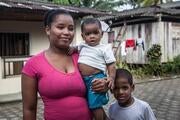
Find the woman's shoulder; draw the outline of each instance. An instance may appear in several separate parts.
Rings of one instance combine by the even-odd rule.
[[[42,57],[43,59],[44,52],[45,51],[35,54],[37,55],[32,55],[32,57],[30,57],[27,61],[27,63],[32,63],[36,62],[41,61]]]
[[[30,58],[29,57],[29,61],[28,59],[23,67],[22,72],[23,73],[33,78],[35,78],[37,74],[37,70],[38,72],[39,68],[42,68],[39,66],[44,64],[42,64],[43,52],[41,52],[35,55]]]

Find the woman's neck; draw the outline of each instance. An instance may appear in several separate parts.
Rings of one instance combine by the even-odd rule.
[[[47,50],[47,52],[48,52],[52,54],[63,55],[67,56],[65,55],[68,55],[68,49],[62,49],[64,48],[60,49],[56,48],[50,46]]]

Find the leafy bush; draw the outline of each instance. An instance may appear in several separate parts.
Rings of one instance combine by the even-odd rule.
[[[161,46],[157,44],[153,44],[151,48],[147,51],[147,57],[150,62],[153,61],[155,61],[160,62],[161,54],[162,56],[161,50]]]
[[[126,69],[132,73],[134,78],[140,79],[144,77],[145,77],[145,71],[143,66],[139,66],[131,64],[123,63],[124,62],[120,62],[118,63],[117,63],[116,67],[118,68],[122,68]]]
[[[174,60],[174,69],[175,73],[180,73],[180,55],[179,55],[175,57]]]
[[[152,48],[149,49],[147,53],[147,57],[148,57],[149,64],[139,65],[132,64],[128,64],[123,62],[119,62],[116,64],[117,68],[123,68],[128,70],[132,73],[135,78],[140,79],[144,77],[151,77],[148,75],[153,75],[157,76],[159,75],[176,74],[180,74],[180,55],[176,56],[173,60],[173,61],[161,64],[161,58],[162,52],[161,54],[161,49],[160,45],[153,45]]]
[[[174,68],[173,62],[168,62],[163,64],[162,65],[162,70],[164,74],[174,73],[173,72],[173,66]]]
[[[168,62],[162,65],[162,69],[164,74],[176,74],[180,73],[180,55],[179,55],[175,57],[172,62]]]
[[[161,58],[162,53],[161,52],[161,46],[157,44],[154,44],[147,52],[147,56],[149,64],[148,63],[147,69],[148,73],[152,74],[150,75],[155,75],[155,76],[163,74],[162,73]]]

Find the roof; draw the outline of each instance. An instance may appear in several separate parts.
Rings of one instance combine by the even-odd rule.
[[[101,20],[108,22],[108,21],[112,21],[112,26],[122,25],[124,21],[125,22],[127,23],[129,22],[134,23],[138,21],[138,22],[149,21],[156,21],[160,18],[158,17],[164,18],[161,20],[175,21],[179,21],[180,23],[180,9],[176,9],[172,7],[161,7],[160,5],[158,6],[154,6],[138,8],[128,10],[120,11],[122,12],[113,13],[113,15],[106,16],[100,17],[98,18]],[[118,21],[118,25],[117,23]]]
[[[0,0],[0,14],[3,15],[3,12],[7,17],[7,13],[12,12],[15,14],[17,13],[19,15],[20,13],[24,13],[24,15],[27,16],[25,14],[30,13],[28,14],[33,13],[35,15],[41,14],[41,17],[43,13],[51,9],[60,9],[65,10],[69,12],[73,15],[77,17],[82,17],[88,15],[105,15],[109,14],[103,11],[97,11],[96,9],[84,8],[75,7],[60,5],[55,4],[46,2],[42,2],[35,0],[37,1],[23,0]],[[1,19],[2,15],[0,18]],[[11,13],[10,15],[12,15]]]
[[[164,8],[180,8],[180,1],[175,1],[177,2],[170,2],[159,5],[160,6]]]
[[[164,8],[157,6],[152,6],[150,7],[145,7],[133,9],[121,11],[121,12],[114,13],[114,15],[109,16],[105,16],[98,18],[102,20],[115,19],[128,17],[139,16],[154,16],[160,13],[169,15],[180,15],[180,9],[176,9]]]

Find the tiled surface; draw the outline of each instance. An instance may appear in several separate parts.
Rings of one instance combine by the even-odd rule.
[[[158,120],[180,120],[180,78],[176,78],[178,79],[166,80],[164,80],[152,82],[149,82],[140,84],[136,84],[134,94],[136,97],[148,102],[151,106]],[[22,103],[20,102],[11,102],[13,103],[0,104],[0,120],[22,120]],[[43,118],[43,104],[41,100],[39,100],[38,107],[38,111],[37,118],[38,120],[42,120]],[[113,97],[111,95],[111,99],[108,105],[105,106],[105,110],[107,111],[108,106],[114,101]]]

